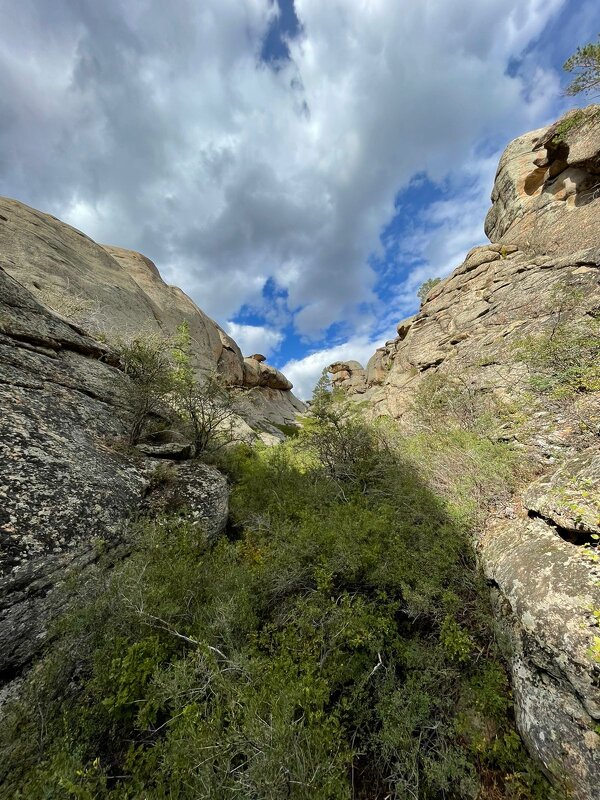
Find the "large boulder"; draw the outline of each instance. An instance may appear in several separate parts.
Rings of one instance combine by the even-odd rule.
[[[278,370],[271,366],[264,363],[264,356],[259,358],[255,356],[245,357],[243,364],[243,374],[244,378],[243,385],[248,388],[261,387],[283,391],[289,391],[292,387],[291,382]]]
[[[181,463],[171,463],[168,469],[160,469],[158,479],[144,501],[143,510],[153,515],[163,513],[179,516],[198,528],[209,538],[214,538],[224,531],[228,517],[228,505],[229,491],[226,478],[214,467],[198,461],[188,461]]]
[[[117,248],[101,246],[79,231],[51,216],[40,212],[10,198],[0,198],[0,251],[4,269],[30,291],[39,301],[67,319],[80,325],[94,335],[122,337],[143,332],[171,336],[184,320],[189,323],[195,367],[202,371],[216,370],[223,348],[219,327],[180,290],[165,284],[153,262],[138,253]]]
[[[349,394],[361,394],[366,390],[367,386],[366,371],[359,362],[352,360],[348,361],[341,361],[335,362],[328,366],[327,370],[332,376],[331,382],[334,388],[340,388],[344,390]]]

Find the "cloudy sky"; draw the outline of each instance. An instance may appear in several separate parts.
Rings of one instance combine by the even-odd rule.
[[[181,286],[205,310],[233,334],[245,352],[263,351],[294,380],[299,396],[307,397],[324,365],[343,356],[365,361],[378,345],[394,335],[396,321],[416,310],[416,289],[426,277],[445,274],[460,262],[468,248],[484,241],[483,223],[499,153],[512,137],[548,123],[574,102],[560,94],[567,80],[560,67],[578,45],[595,39],[600,29],[598,0],[196,0],[0,0],[0,191],[71,223],[99,241],[139,250],[154,260],[167,281]]]

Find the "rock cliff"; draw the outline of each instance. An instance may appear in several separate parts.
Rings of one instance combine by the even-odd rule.
[[[48,624],[66,598],[59,588],[71,570],[81,584],[87,569],[102,552],[123,544],[127,521],[136,514],[160,486],[156,481],[158,461],[111,448],[111,438],[124,435],[129,412],[108,348],[45,308],[20,284],[0,268],[0,574],[0,681],[9,681],[37,653],[45,637]],[[223,529],[227,516],[227,491],[225,478],[214,468],[196,463],[192,466],[173,467],[171,492],[178,484],[186,487],[185,503],[212,534]]]
[[[97,337],[122,337],[143,332],[172,336],[183,321],[188,322],[191,339],[193,364],[199,375],[218,372],[230,386],[246,389],[251,395],[251,413],[249,421],[253,425],[264,421],[277,424],[289,424],[294,422],[296,412],[303,410],[303,405],[291,392],[292,384],[275,368],[244,357],[235,341],[211,319],[180,289],[166,284],[152,261],[139,253],[116,247],[99,245],[84,234],[52,216],[33,209],[15,200],[0,197],[0,265],[47,307]]]
[[[147,508],[170,510],[184,506],[210,535],[222,530],[227,518],[228,494],[226,480],[215,468],[185,460],[187,443],[148,444],[133,452],[114,445],[125,436],[130,420],[127,390],[114,353],[103,339],[146,331],[171,336],[183,320],[189,322],[194,366],[199,376],[217,371],[244,398],[245,420],[237,420],[238,433],[244,436],[282,437],[271,424],[291,424],[303,406],[291,393],[291,383],[259,355],[244,359],[236,343],[179,289],[165,285],[153,263],[138,253],[102,246],[56,219],[10,199],[0,200],[0,684],[11,682],[39,651],[51,622],[68,595],[61,589],[70,573],[80,585],[100,554],[126,548],[128,523]]]
[[[525,412],[527,423],[520,431],[507,434],[536,461],[540,475],[512,504],[491,516],[476,542],[481,562],[493,592],[499,621],[509,645],[519,726],[523,736],[548,773],[561,780],[566,775],[573,798],[594,800],[600,785],[600,664],[590,651],[599,632],[593,611],[600,609],[600,568],[591,548],[600,532],[600,404],[598,391],[578,392],[569,404],[532,398],[529,379],[532,365],[517,357],[520,344],[568,319],[593,336],[600,309],[600,105],[567,114],[555,124],[520,137],[508,146],[500,161],[485,229],[492,243],[473,249],[451,275],[433,287],[416,315],[399,323],[396,337],[377,350],[364,370],[357,362],[331,365],[332,382],[365,403],[371,416],[390,416],[410,426],[417,400],[440,380],[456,381],[476,402],[508,404]]]

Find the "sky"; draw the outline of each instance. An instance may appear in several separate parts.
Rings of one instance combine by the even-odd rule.
[[[594,0],[225,0],[0,0],[0,192],[65,220],[98,241],[138,250],[153,260],[168,283],[178,285],[237,340],[245,354],[262,352],[294,382],[297,395],[307,399],[323,368],[336,359],[353,358],[365,364],[376,348],[395,335],[396,322],[418,309],[416,291],[425,278],[449,274],[473,245],[485,243],[483,225],[499,155],[513,137],[547,124],[579,101],[562,94],[568,77],[560,67],[577,46],[596,39],[600,29],[600,5]]]

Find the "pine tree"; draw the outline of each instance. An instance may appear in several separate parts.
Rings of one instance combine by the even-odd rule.
[[[582,93],[588,93],[597,88],[600,94],[600,41],[597,43],[590,43],[578,48],[576,52],[565,62],[564,68],[567,72],[576,74],[574,78],[565,91],[566,94],[572,96]]]

